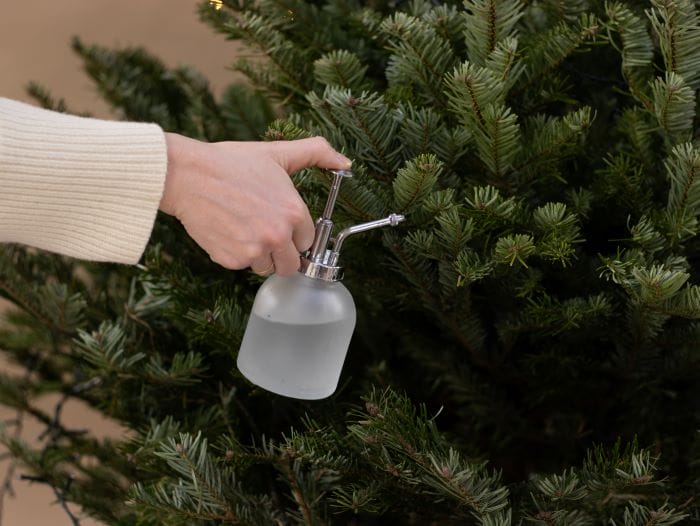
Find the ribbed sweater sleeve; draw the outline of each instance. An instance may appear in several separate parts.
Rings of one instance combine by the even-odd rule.
[[[68,115],[37,108],[27,104],[0,98],[0,242],[16,242],[82,259],[133,264],[139,260],[149,238],[163,191],[167,164],[165,137],[160,127],[154,124],[108,121]]]

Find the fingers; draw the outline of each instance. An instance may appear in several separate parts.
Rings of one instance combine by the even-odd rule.
[[[293,224],[292,240],[296,248],[297,252],[303,252],[310,248],[313,243],[315,235],[315,227],[309,211],[306,205],[302,204],[300,211],[300,219]]]
[[[290,241],[285,247],[272,253],[272,258],[274,265],[275,273],[282,276],[288,276],[293,274],[300,268],[300,256],[294,244]]]
[[[262,256],[253,261],[250,266],[252,271],[256,274],[262,276],[266,276],[271,274],[275,272],[275,265],[272,258],[272,255],[268,253],[268,254]]]
[[[287,141],[279,141],[268,143],[272,148],[272,154],[276,161],[290,174],[306,167],[315,166],[328,169],[350,169],[352,162],[348,158],[338,152],[323,137],[313,137],[311,138]]]

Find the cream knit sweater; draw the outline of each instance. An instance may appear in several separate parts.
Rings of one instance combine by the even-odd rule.
[[[138,261],[149,238],[163,191],[167,164],[166,146],[163,131],[155,124],[117,122],[77,117],[45,110],[0,97],[0,242],[16,242],[78,258],[132,264]]]

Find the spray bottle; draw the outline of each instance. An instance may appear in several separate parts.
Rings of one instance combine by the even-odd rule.
[[[271,392],[298,399],[320,399],[330,396],[336,389],[356,320],[356,312],[353,298],[341,281],[344,273],[338,263],[341,248],[347,237],[353,234],[385,226],[395,226],[405,219],[402,215],[392,214],[383,219],[348,227],[332,238],[333,224],[331,217],[342,179],[352,177],[350,170],[332,171],[334,176],[323,215],[316,222],[314,243],[302,257],[300,271],[291,277],[270,276],[257,292],[238,356],[237,365],[242,374],[253,383]]]

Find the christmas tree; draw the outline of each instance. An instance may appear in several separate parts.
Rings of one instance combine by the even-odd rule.
[[[109,50],[75,41],[74,46],[105,98],[123,118],[157,122],[165,129],[205,140],[256,139],[285,140],[320,134],[354,160],[354,177],[342,186],[334,218],[341,227],[398,212],[407,216],[402,226],[356,237],[344,247],[345,282],[357,303],[358,321],[338,391],[325,401],[305,402],[276,396],[251,385],[235,368],[236,355],[260,277],[217,267],[170,218],[159,218],[144,263],[134,268],[89,264],[7,245],[0,251],[0,292],[16,305],[1,335],[2,352],[28,372],[23,378],[0,376],[0,401],[46,423],[43,447],[29,448],[6,424],[2,438],[29,477],[50,485],[62,502],[74,502],[105,523],[122,525],[233,524],[449,524],[664,525],[699,522],[700,308],[698,279],[700,195],[696,100],[700,79],[700,13],[692,0],[613,1],[501,0],[430,2],[223,0],[202,3],[200,16],[227,38],[243,40],[251,52],[234,64],[250,81],[215,98],[202,75],[189,68],[168,69],[142,49]],[[53,414],[40,411],[33,400],[47,391],[82,400],[133,430],[129,439],[108,442],[63,426],[60,403]],[[329,174],[310,169],[293,177],[315,216],[319,216],[328,190]],[[36,87],[33,94],[48,108],[62,105]]]

